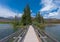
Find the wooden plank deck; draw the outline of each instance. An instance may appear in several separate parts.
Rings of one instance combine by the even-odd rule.
[[[39,40],[38,38],[35,31],[34,32],[34,28],[30,25],[27,33],[23,41],[24,42],[42,42],[40,38]]]

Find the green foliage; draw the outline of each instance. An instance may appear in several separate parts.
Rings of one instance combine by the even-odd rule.
[[[24,10],[24,15],[23,13],[22,20],[21,21],[23,25],[27,25],[31,24],[31,16],[30,9],[29,5],[27,5]]]
[[[40,13],[39,11],[36,15],[36,21],[39,23],[41,23],[41,18]]]
[[[37,13],[35,18],[36,22],[40,23],[44,23],[44,19],[43,18],[40,14],[40,12]]]
[[[20,24],[19,23],[17,16],[15,16],[15,18],[13,22],[14,31],[15,31],[19,28],[16,27]]]
[[[45,26],[44,22],[44,18],[40,15],[40,13],[39,11],[36,15],[35,20],[34,18],[33,25],[34,25],[38,27],[43,30]]]
[[[14,26],[17,26],[18,24],[18,20],[16,15],[14,21]]]

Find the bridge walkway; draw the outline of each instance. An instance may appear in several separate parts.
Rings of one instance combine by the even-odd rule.
[[[27,33],[23,41],[24,42],[42,42],[41,39],[39,39],[35,31],[34,30],[34,29],[32,25],[30,25]]]

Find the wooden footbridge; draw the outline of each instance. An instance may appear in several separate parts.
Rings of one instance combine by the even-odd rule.
[[[22,28],[16,32],[0,40],[0,42],[60,42],[55,39],[51,37],[51,36],[44,32],[42,32],[38,29],[36,29],[38,28],[33,25],[31,25],[25,28]]]

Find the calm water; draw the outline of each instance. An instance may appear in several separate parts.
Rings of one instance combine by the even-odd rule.
[[[45,31],[53,37],[57,39],[58,41],[59,39],[59,42],[60,42],[60,28],[60,24],[56,24],[52,25],[49,25],[45,27]],[[1,39],[13,33],[14,31],[14,29],[12,25],[10,24],[0,24],[0,39]]]
[[[50,25],[45,27],[45,31],[53,37],[55,38],[60,42],[60,24],[53,24],[55,25]]]
[[[0,24],[0,39],[1,39],[13,33],[14,31],[13,26],[10,24]]]

